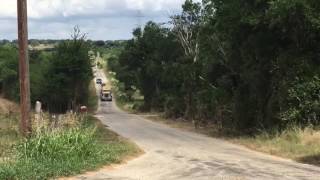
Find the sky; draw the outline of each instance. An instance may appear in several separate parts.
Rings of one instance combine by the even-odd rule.
[[[151,20],[157,22],[169,22],[168,16],[180,12],[184,0],[28,0],[28,6],[29,39],[64,39],[69,38],[74,26],[79,26],[82,32],[88,33],[88,39],[99,40],[107,40],[130,39],[132,36],[132,30],[136,27],[140,26]],[[0,0],[0,39],[17,39],[17,10],[16,0]]]

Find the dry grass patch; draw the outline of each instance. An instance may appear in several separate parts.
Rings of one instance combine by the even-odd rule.
[[[19,110],[19,106],[17,104],[5,99],[0,97],[0,114],[5,115],[3,114],[17,113]]]
[[[314,130],[310,128],[305,129],[297,128],[292,128],[280,133],[276,133],[271,135],[267,133],[262,133],[254,137],[244,137],[232,139],[231,141],[237,143],[241,144],[251,149],[282,157],[292,159],[300,162],[318,165],[320,165],[320,131]]]

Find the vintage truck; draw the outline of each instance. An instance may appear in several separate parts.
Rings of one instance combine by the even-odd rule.
[[[100,94],[100,97],[101,101],[112,101],[112,94],[111,89],[106,87],[107,86],[102,86]]]

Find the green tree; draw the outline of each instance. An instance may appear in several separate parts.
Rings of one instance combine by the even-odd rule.
[[[18,72],[18,52],[16,48],[11,45],[7,45],[3,46],[0,46],[0,91],[4,97],[6,97],[17,101],[19,99],[19,95]]]
[[[88,89],[90,81],[93,77],[91,66],[91,61],[88,54],[89,50],[89,46],[85,40],[85,35],[80,32],[79,28],[76,27],[73,32],[72,39],[61,42],[57,47],[54,53],[47,72],[45,76],[46,82],[46,92],[44,96],[44,100],[48,105],[48,109],[52,112],[64,112],[69,109],[77,110],[78,105],[87,104],[88,100]]]
[[[112,60],[113,70],[117,72],[117,77],[124,85],[124,90],[128,92],[137,89],[143,93],[146,110],[154,109],[175,117],[183,117],[195,121],[197,127],[201,121],[205,123],[211,121],[227,128],[235,128],[243,132],[252,133],[256,132],[260,129],[284,128],[293,123],[301,125],[318,124],[319,120],[318,101],[318,89],[320,32],[320,3],[315,0],[265,0],[253,1],[241,0],[237,1],[227,0],[204,0],[200,3],[196,3],[191,0],[185,0],[182,13],[171,17],[173,27],[168,28],[151,22],[147,23],[143,30],[139,28],[133,31],[134,38],[128,42],[117,60]]]
[[[285,100],[288,95],[289,84],[298,76],[305,76],[319,72],[311,68],[314,64],[314,59],[318,58],[316,51],[320,44],[314,40],[319,38],[318,14],[319,6],[315,1],[301,0],[269,1],[223,1],[211,0],[206,2],[206,10],[208,11],[207,26],[210,31],[207,35],[207,39],[212,39],[216,45],[211,47],[213,51],[220,56],[222,64],[231,74],[233,85],[234,107],[233,112],[238,127],[252,131],[257,128],[269,128],[282,124],[278,113],[287,107]]]

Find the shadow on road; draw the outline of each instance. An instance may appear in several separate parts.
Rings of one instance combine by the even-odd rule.
[[[315,155],[303,157],[299,159],[298,158],[298,162],[299,162],[307,164],[311,164],[313,165],[320,166],[320,154],[316,154],[318,155]]]

